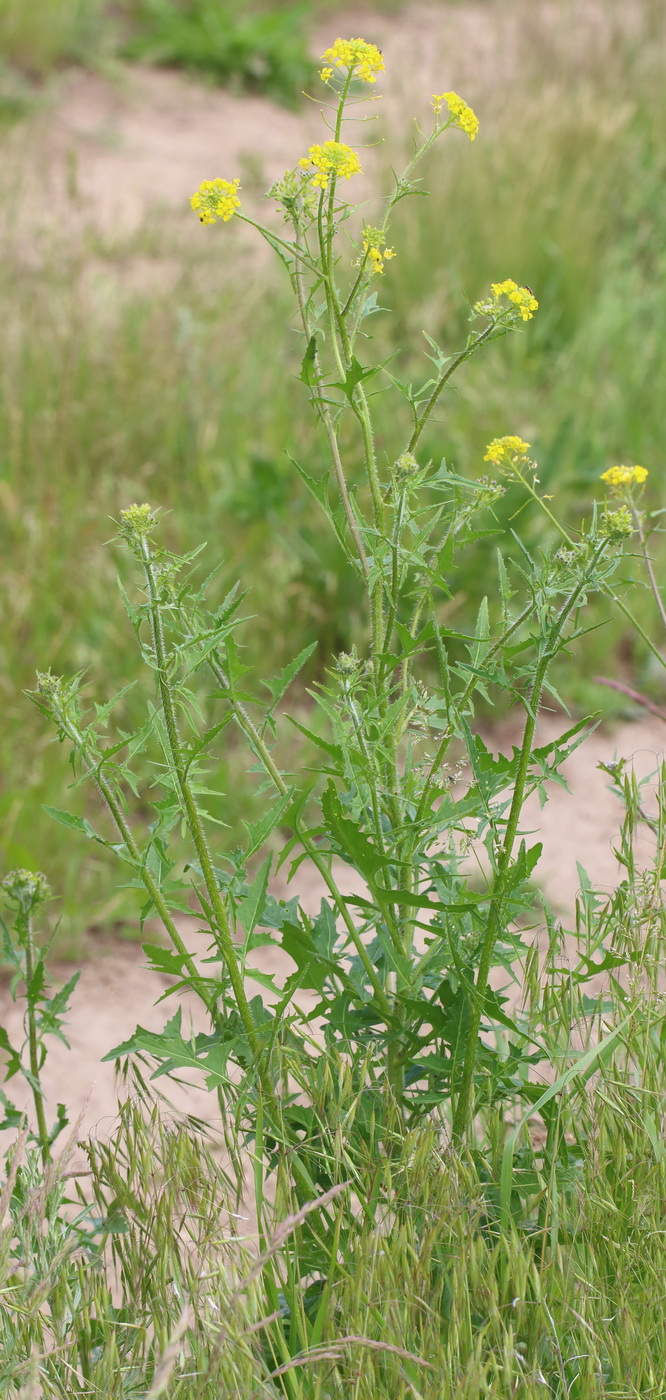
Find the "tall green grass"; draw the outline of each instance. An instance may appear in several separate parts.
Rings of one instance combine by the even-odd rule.
[[[319,637],[315,669],[354,640],[357,620],[336,547],[323,540],[315,507],[304,503],[287,454],[317,470],[322,443],[303,423],[296,347],[283,332],[288,290],[276,276],[246,258],[233,285],[218,264],[215,237],[202,232],[195,255],[178,222],[163,219],[126,241],[93,236],[72,248],[57,240],[6,236],[0,279],[5,310],[0,331],[0,546],[0,686],[3,702],[0,862],[6,867],[38,861],[63,895],[63,940],[96,915],[104,923],[127,912],[127,897],[112,886],[104,862],[64,850],[62,834],[39,812],[41,802],[57,805],[69,776],[63,752],[47,743],[21,693],[39,665],[87,670],[98,695],[129,676],[114,558],[100,546],[98,521],[134,499],[158,499],[174,511],[172,542],[184,550],[208,537],[225,559],[224,580],[252,576],[245,641],[261,674]],[[646,21],[640,45],[621,39],[609,6],[598,45],[571,55],[571,27],[556,28],[548,54],[528,24],[512,82],[473,96],[483,124],[476,144],[451,142],[428,176],[433,195],[403,205],[396,224],[397,255],[385,273],[396,310],[396,340],[423,323],[450,351],[460,345],[467,306],[494,277],[513,276],[534,286],[542,305],[533,329],[466,367],[428,436],[427,450],[473,476],[481,470],[484,444],[498,433],[518,431],[532,443],[545,480],[575,523],[588,506],[600,472],[615,461],[642,461],[651,471],[652,506],[657,507],[663,432],[660,389],[665,373],[666,263],[663,15],[646,0],[635,9]],[[649,660],[617,621],[588,638],[568,700],[595,710],[610,703],[589,677],[618,664],[638,686],[651,686]],[[481,551],[478,565],[457,579],[455,607],[461,622],[476,605],[489,560]],[[220,786],[227,790],[226,821],[238,821],[243,779],[227,746]],[[374,330],[391,354],[393,341],[377,316]],[[646,621],[652,604],[639,594],[632,605]],[[397,427],[384,413],[379,447]],[[144,270],[156,269],[144,291]]]
[[[385,1201],[381,1212],[363,1212],[353,1187],[340,1195],[340,1243],[319,1342],[308,1353],[282,1357],[255,1263],[254,1227],[246,1205],[239,1206],[214,1155],[193,1127],[172,1122],[164,1111],[125,1104],[112,1141],[87,1143],[89,1176],[66,1179],[71,1157],[43,1181],[35,1157],[16,1154],[10,1214],[0,1229],[1,1340],[0,1395],[37,1398],[88,1397],[199,1400],[226,1395],[259,1400],[439,1400],[643,1400],[663,1394],[666,1342],[663,1324],[663,1243],[666,1164],[640,1091],[612,1073],[601,1076],[594,1096],[577,1097],[581,1152],[542,1185],[543,1226],[501,1233],[493,1219],[487,1160],[444,1155],[430,1130],[420,1129],[393,1159],[365,1165],[364,1186]],[[282,1321],[288,1337],[290,1309],[305,1304],[314,1319],[326,1280],[299,1278],[300,1265],[307,1267],[307,1227],[300,1223],[278,1235],[288,1204],[277,1202],[274,1263],[282,1285]],[[68,1224],[63,1200],[78,1201],[79,1224]],[[540,1175],[532,1153],[525,1151],[522,1170]],[[338,1162],[339,1184],[348,1178],[349,1164]]]

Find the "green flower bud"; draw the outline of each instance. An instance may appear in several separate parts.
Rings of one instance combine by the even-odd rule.
[[[624,505],[613,511],[606,511],[601,518],[599,529],[600,536],[612,542],[619,542],[632,534],[634,529],[634,524],[628,507]]]
[[[45,902],[50,897],[51,891],[46,877],[40,872],[33,872],[19,868],[10,872],[2,882],[2,888],[7,896],[20,907],[21,911],[26,915],[30,913],[40,904]]]
[[[351,653],[342,652],[338,656],[335,663],[335,669],[341,680],[348,681],[358,676],[365,664],[358,656],[354,646]]]
[[[418,462],[414,455],[409,452],[401,454],[394,463],[391,469],[395,485],[399,488],[404,488],[414,481],[420,470]]]
[[[133,504],[126,509],[120,512],[120,531],[123,537],[131,544],[141,543],[147,538],[158,522],[148,503],[141,504],[143,505]]]

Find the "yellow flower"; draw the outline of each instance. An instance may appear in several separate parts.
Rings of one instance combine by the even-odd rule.
[[[321,145],[314,145],[309,148],[308,155],[300,159],[299,166],[306,169],[310,166],[314,166],[316,173],[313,179],[313,184],[326,190],[331,174],[340,179],[348,179],[353,175],[361,172],[360,162],[356,153],[347,145],[330,140]]]
[[[218,218],[227,223],[241,205],[236,193],[239,186],[239,178],[232,182],[219,178],[202,182],[198,191],[193,194],[190,199],[191,208],[197,213],[202,224],[214,224]]]
[[[330,67],[323,67],[320,71],[319,75],[323,82],[328,82],[333,74],[333,69]]]
[[[531,444],[524,441],[519,437],[514,435],[509,435],[493,440],[488,446],[483,460],[498,465],[513,465],[516,457],[524,457]]]
[[[630,467],[622,465],[616,465],[603,472],[600,479],[615,488],[644,483],[649,473],[644,467],[637,465]]]
[[[359,38],[347,40],[338,38],[331,48],[327,49],[322,57],[339,68],[346,68],[348,72],[367,83],[375,83],[377,73],[384,71],[384,60],[380,50],[374,45]]]
[[[394,249],[385,247],[385,235],[382,230],[371,226],[366,226],[363,230],[363,253],[367,255],[373,273],[384,274],[384,261],[396,256]]]
[[[446,105],[449,111],[452,123],[467,134],[472,142],[475,138],[479,129],[479,120],[474,112],[463,99],[458,96],[454,91],[441,94],[434,94],[432,98],[435,114],[439,115],[442,105]]]
[[[504,294],[517,306],[524,321],[531,319],[539,304],[530,288],[516,284],[512,279],[508,279],[503,282],[491,284],[491,291],[497,301]]]

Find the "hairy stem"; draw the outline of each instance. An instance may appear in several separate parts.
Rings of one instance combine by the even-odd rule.
[[[152,558],[148,543],[144,538],[143,545],[143,560],[150,605],[150,613],[159,687],[171,759],[182,801],[199,862],[209,901],[215,920],[220,948],[229,977],[238,1009],[249,1044],[260,1065],[261,1073],[265,1074],[258,1036],[243,984],[228,917],[213,868],[199,811],[188,778],[178,730],[174,703],[168,676],[168,662]]]
[[[36,1023],[35,1006],[32,995],[32,982],[34,969],[33,958],[33,940],[32,917],[30,913],[25,913],[20,920],[20,930],[23,936],[26,966],[26,983],[29,1056],[32,1090],[38,1129],[38,1134],[43,1164],[46,1165],[50,1159],[49,1137],[44,1105],[43,1091],[41,1086],[37,1027]]]

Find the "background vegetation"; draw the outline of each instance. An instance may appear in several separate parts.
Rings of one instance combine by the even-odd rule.
[[[287,290],[277,275],[247,261],[242,297],[225,273],[216,238],[196,240],[178,218],[151,218],[131,237],[92,232],[75,241],[53,232],[27,240],[11,214],[21,193],[8,188],[3,238],[0,404],[0,690],[3,705],[0,861],[5,868],[38,860],[63,895],[63,940],[96,916],[102,923],[128,908],[99,863],[82,850],[78,859],[40,809],[41,802],[58,804],[68,768],[21,694],[39,666],[87,670],[99,696],[128,675],[125,621],[114,583],[117,562],[101,542],[98,520],[153,492],[173,510],[172,542],[184,550],[208,537],[225,559],[223,583],[242,574],[253,579],[244,640],[261,674],[318,638],[311,678],[333,652],[353,642],[357,620],[335,547],[322,539],[315,507],[305,503],[284,448],[315,471],[322,445],[294,409],[303,402],[296,355],[284,331]],[[526,13],[511,62],[512,77],[478,98],[484,131],[473,149],[461,141],[427,172],[432,198],[403,204],[396,226],[401,252],[389,268],[396,339],[415,345],[421,325],[448,348],[459,345],[469,304],[498,273],[515,275],[537,289],[542,310],[528,332],[467,367],[426,446],[467,473],[479,472],[482,445],[499,432],[518,431],[531,442],[547,481],[576,522],[601,471],[616,460],[644,462],[657,485],[663,429],[659,389],[666,369],[666,216],[664,210],[666,71],[663,10],[649,0],[638,0],[642,42],[633,43],[620,6],[608,5],[597,47],[574,44],[565,0],[548,48]],[[130,9],[74,0],[39,5],[0,0],[0,33],[6,58],[33,75],[76,57],[99,63],[128,42],[143,54],[171,22],[199,24],[202,6],[140,0]],[[601,667],[618,671],[640,688],[653,687],[650,663],[617,621],[588,638],[565,697],[576,708],[611,709],[618,702],[589,680]],[[306,54],[307,7],[258,8],[255,23],[278,22],[294,53]],[[457,580],[455,608],[461,618],[477,606],[487,562],[480,545],[477,565]],[[235,823],[246,786],[231,750],[219,779],[227,791],[225,820]],[[384,413],[380,442],[390,451],[395,425]],[[284,69],[285,93],[293,98],[302,81]],[[30,133],[30,121],[8,131],[7,142]],[[392,350],[391,334],[376,317],[375,332]],[[231,9],[218,5],[220,24],[232,24]],[[135,271],[148,263],[157,271],[149,280]]]

